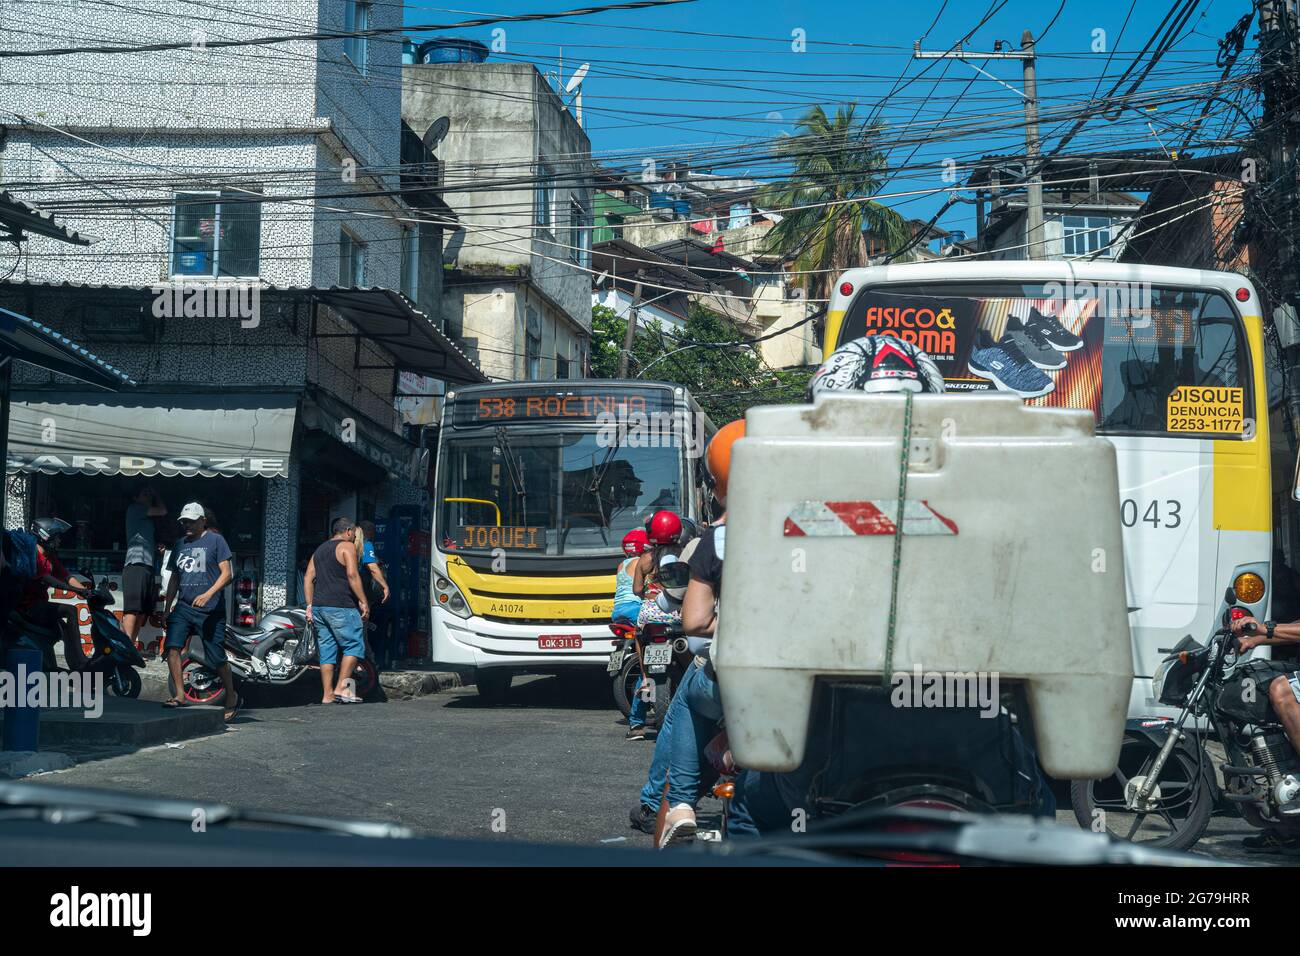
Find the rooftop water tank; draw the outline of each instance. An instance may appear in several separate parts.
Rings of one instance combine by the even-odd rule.
[[[423,64],[436,64],[466,62],[477,63],[485,62],[489,54],[489,50],[484,44],[465,38],[444,37],[426,41],[417,47],[416,62]]]

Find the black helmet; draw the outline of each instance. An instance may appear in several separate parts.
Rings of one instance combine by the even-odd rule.
[[[31,533],[35,535],[41,544],[50,544],[53,539],[71,530],[71,525],[59,518],[43,517],[33,520],[30,529]]]
[[[823,392],[844,391],[865,391],[870,393],[907,391],[933,393],[942,393],[945,389],[942,375],[932,358],[914,344],[888,334],[877,334],[854,339],[832,352],[810,380],[808,397],[810,401]]]

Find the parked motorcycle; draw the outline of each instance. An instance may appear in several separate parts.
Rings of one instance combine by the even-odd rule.
[[[294,664],[294,652],[311,627],[303,607],[283,607],[267,614],[252,627],[225,625],[223,644],[237,690],[242,696],[262,688],[282,689],[296,683],[307,674],[315,675],[318,681],[319,664]],[[182,656],[182,676],[184,696],[192,703],[210,704],[220,700],[224,690],[220,674],[206,661],[202,641],[192,640]],[[367,640],[366,654],[354,672],[357,696],[365,698],[378,687],[378,671]]]
[[[1267,682],[1279,678],[1283,668],[1270,661],[1243,660],[1230,624],[1247,615],[1231,586],[1226,590],[1222,624],[1205,647],[1187,635],[1170,653],[1153,677],[1153,690],[1159,703],[1182,708],[1177,718],[1155,717],[1129,721],[1116,774],[1103,780],[1077,781],[1070,788],[1075,814],[1081,826],[1106,829],[1119,838],[1153,847],[1184,850],[1197,843],[1217,806],[1240,814],[1250,825],[1300,833],[1300,818],[1283,816],[1278,808],[1300,793],[1300,763],[1268,701]],[[1227,756],[1219,766],[1225,784],[1220,788],[1208,746],[1211,733]],[[1192,718],[1202,718],[1209,728],[1200,730]]]
[[[33,624],[15,611],[10,613],[7,630],[16,637],[25,637],[41,649],[47,668],[54,669],[54,650],[61,641],[64,645],[64,656],[68,669],[75,672],[104,673],[106,687],[117,696],[137,698],[142,690],[142,679],[137,668],[144,668],[145,662],[136,646],[119,627],[116,617],[108,609],[115,601],[106,581],[100,581],[97,587],[93,575],[76,571],[73,576],[85,582],[88,592],[85,599],[90,612],[93,651],[89,658],[85,655],[80,638],[70,641],[61,633]]]

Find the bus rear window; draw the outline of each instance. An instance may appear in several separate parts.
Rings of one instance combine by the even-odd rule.
[[[1012,392],[1033,406],[1087,408],[1097,416],[1099,430],[1110,433],[1241,437],[1252,398],[1250,361],[1239,317],[1227,297],[1214,290],[1153,287],[1147,284],[1039,283],[998,282],[880,286],[864,289],[846,311],[839,345],[863,335],[893,334],[916,344],[936,360],[950,392]]]

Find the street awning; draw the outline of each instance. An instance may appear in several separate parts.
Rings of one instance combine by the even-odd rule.
[[[296,413],[296,394],[222,394],[202,396],[131,393],[130,397],[69,393],[17,393],[12,403],[7,468],[9,472],[203,477],[236,476],[287,477]]]
[[[303,428],[323,432],[340,442],[349,450],[388,474],[422,487],[428,468],[428,452],[358,415],[342,403],[317,390],[313,390],[302,405]]]
[[[383,344],[392,354],[398,369],[438,378],[455,385],[484,383],[488,379],[455,344],[428,316],[418,310],[400,293],[384,288],[331,288],[313,290],[315,296],[358,328],[367,338]]]
[[[115,389],[136,384],[129,376],[100,359],[95,355],[54,330],[23,315],[0,308],[0,358],[15,359],[107,389]]]

